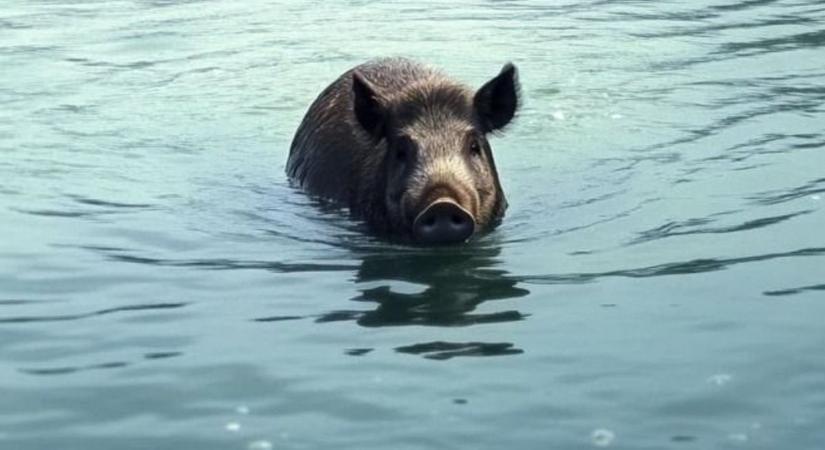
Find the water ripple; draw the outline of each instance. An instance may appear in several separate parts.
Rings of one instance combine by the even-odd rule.
[[[757,219],[749,220],[737,225],[714,227],[703,227],[712,221],[708,218],[697,218],[676,222],[669,222],[663,225],[653,229],[640,232],[638,237],[632,240],[628,245],[633,245],[660,239],[678,236],[682,236],[696,234],[717,234],[737,232],[756,229],[784,222],[790,219],[813,212],[815,210],[804,210],[793,213]]]
[[[719,54],[728,55],[732,53],[742,56],[751,56],[768,53],[776,53],[781,51],[785,51],[810,48],[818,48],[825,45],[825,30],[818,30],[816,31],[801,33],[775,38],[768,38],[752,41],[726,43],[720,46],[718,50],[714,54]]]
[[[825,178],[818,178],[802,185],[790,189],[774,190],[747,197],[756,204],[763,205],[774,205],[796,200],[800,198],[813,196],[821,193],[825,193]]]
[[[767,291],[764,292],[764,295],[769,296],[784,296],[797,294],[805,292],[821,291],[825,291],[825,284],[819,284],[815,285],[804,286],[795,288],[777,290]]]
[[[171,303],[140,304],[121,306],[122,307],[107,308],[87,313],[56,315],[30,316],[0,317],[0,324],[16,324],[36,322],[48,322],[71,321],[106,315],[133,312],[176,309],[184,307],[188,305],[188,303],[183,302]]]
[[[158,266],[192,268],[206,270],[262,270],[281,273],[302,272],[341,271],[350,271],[358,267],[350,264],[295,263],[286,263],[274,261],[244,261],[228,259],[210,259],[176,260],[145,257],[122,254],[109,254],[108,258],[114,261]]]
[[[705,258],[679,262],[667,263],[633,269],[624,269],[594,273],[580,273],[551,275],[521,276],[513,277],[518,281],[537,284],[578,284],[591,282],[601,278],[612,277],[642,278],[710,272],[722,270],[737,265],[783,258],[810,257],[825,255],[825,247],[807,248],[793,251],[772,253],[736,258]]]

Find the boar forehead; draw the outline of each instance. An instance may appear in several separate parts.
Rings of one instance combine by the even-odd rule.
[[[464,87],[441,79],[428,79],[413,84],[402,91],[394,100],[393,116],[399,129],[409,133],[421,134],[421,128],[433,131],[446,128],[456,128],[451,125],[447,127],[451,122],[464,123],[464,129],[472,127],[473,120],[472,93]]]
[[[448,115],[426,115],[402,128],[401,133],[407,136],[416,143],[423,156],[429,156],[434,157],[451,155],[459,152],[465,147],[466,136],[473,132],[474,128],[468,121]]]

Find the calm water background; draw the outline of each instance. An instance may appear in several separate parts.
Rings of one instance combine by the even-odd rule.
[[[287,2],[10,0],[0,6],[0,449],[425,449],[587,449],[825,448],[825,5],[820,0],[509,2]],[[321,207],[289,185],[283,172],[291,136],[311,100],[338,74],[367,58],[401,54],[432,63],[478,87],[510,59],[520,67],[526,103],[516,124],[492,143],[511,208],[500,229],[462,248],[439,251],[392,246],[368,237],[340,211]]]

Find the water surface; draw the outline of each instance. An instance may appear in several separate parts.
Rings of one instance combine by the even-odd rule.
[[[825,8],[820,1],[508,2],[286,2],[11,0],[0,12],[0,449],[356,449],[589,449],[822,448],[825,437],[825,211]],[[342,211],[320,205],[291,187],[283,173],[291,136],[314,96],[340,73],[370,57],[401,55],[426,61],[477,87],[511,60],[520,67],[525,103],[517,122],[492,143],[511,207],[500,229],[461,248],[430,250],[391,245],[371,238]]]

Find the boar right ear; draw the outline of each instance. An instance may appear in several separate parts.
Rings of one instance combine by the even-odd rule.
[[[519,84],[516,66],[508,62],[502,69],[498,75],[483,85],[474,96],[474,106],[481,120],[485,132],[492,132],[500,129],[509,123],[514,116],[519,104]]]
[[[358,71],[354,71],[352,76],[353,102],[354,113],[359,123],[374,139],[379,140],[383,137],[386,119],[385,110],[377,94],[374,86]]]

